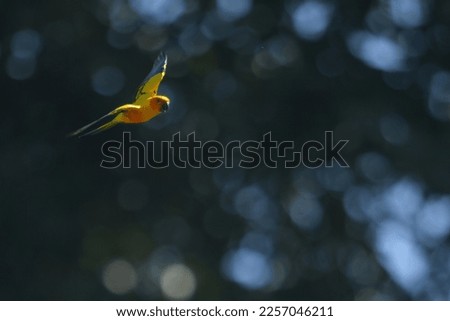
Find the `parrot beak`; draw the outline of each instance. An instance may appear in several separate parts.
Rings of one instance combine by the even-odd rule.
[[[168,111],[169,109],[169,102],[165,102],[165,103],[161,105],[160,112],[164,113]]]

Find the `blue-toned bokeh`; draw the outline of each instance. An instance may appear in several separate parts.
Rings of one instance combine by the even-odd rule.
[[[345,1],[329,0],[295,0],[273,1],[239,0],[161,0],[25,1],[0,1],[0,79],[3,114],[0,120],[0,299],[7,300],[255,300],[450,300],[450,6],[446,1],[412,0]],[[350,167],[273,169],[262,166],[252,170],[236,168],[203,169],[104,169],[100,167],[102,144],[109,139],[121,140],[123,130],[131,131],[134,140],[169,140],[176,131],[186,135],[193,131],[201,141],[259,140],[269,131],[276,140],[294,141],[298,147],[307,140],[323,140],[324,131],[333,131],[335,138],[350,140],[343,153]],[[169,64],[159,91],[171,98],[171,111],[143,125],[117,127],[99,135],[80,139],[66,139],[67,133],[130,101],[161,49],[168,53]]]

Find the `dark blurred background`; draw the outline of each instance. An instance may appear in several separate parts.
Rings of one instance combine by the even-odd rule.
[[[0,119],[0,300],[150,300],[173,299],[210,300],[450,300],[450,129],[450,3],[446,1],[412,0],[347,1],[315,0],[254,1],[250,0],[182,0],[12,1],[0,0],[0,76],[2,115]],[[133,139],[167,141],[179,130],[183,136],[193,131],[201,141],[259,140],[269,130],[273,139],[295,141],[297,146],[311,139],[323,141],[325,131],[332,130],[336,139],[349,139],[343,155],[351,167],[272,169],[263,166],[249,171],[236,168],[202,169],[101,169],[101,145],[108,140],[120,140],[124,130],[131,131]],[[159,92],[172,98],[171,111],[143,125],[119,126],[100,134],[80,139],[66,138],[67,133],[130,101],[161,49],[168,53],[169,64]]]

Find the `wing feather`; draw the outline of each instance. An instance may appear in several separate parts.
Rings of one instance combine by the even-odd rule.
[[[156,95],[158,90],[159,85],[165,75],[167,63],[167,56],[165,52],[161,52],[156,59],[150,72],[140,85],[137,91],[135,96],[135,100],[134,104],[140,105],[147,99],[151,97]]]

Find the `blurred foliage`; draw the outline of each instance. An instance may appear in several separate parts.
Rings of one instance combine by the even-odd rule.
[[[29,299],[37,300],[172,299],[215,300],[311,300],[450,299],[450,170],[450,127],[450,4],[445,1],[405,0],[355,1],[309,0],[262,1],[250,0],[180,0],[4,1],[0,1],[0,78],[3,112],[0,122],[0,203],[0,298],[4,300]],[[222,141],[259,139],[270,130],[274,139],[295,141],[297,146],[310,139],[323,140],[323,132],[333,129],[336,139],[349,139],[344,155],[351,168],[288,169],[260,167],[254,170],[226,169],[100,169],[102,143],[112,139],[120,140],[123,130],[131,130],[134,140],[167,140],[178,131],[185,135],[194,130],[198,139]],[[98,136],[67,140],[66,134],[131,99],[137,86],[148,72],[159,50],[167,51],[170,63],[160,91],[173,99],[170,112],[142,125],[117,127]]]

